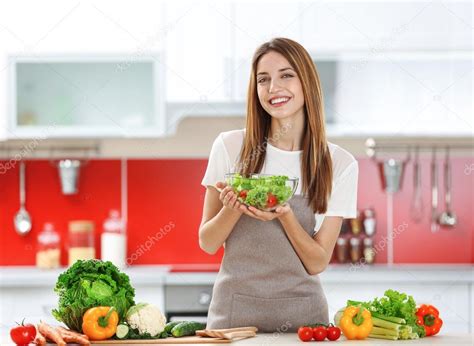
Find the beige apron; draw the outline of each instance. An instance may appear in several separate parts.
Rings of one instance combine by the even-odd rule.
[[[309,275],[292,246],[279,220],[261,221],[243,214],[237,223],[225,243],[225,251],[221,266],[213,290],[213,295],[208,314],[207,328],[227,328],[245,326],[257,326],[261,332],[294,332],[302,325],[317,323],[328,323],[328,308],[326,298],[317,275]],[[296,195],[290,201],[292,209],[303,228],[312,236],[315,224],[314,213],[307,204],[307,198]]]

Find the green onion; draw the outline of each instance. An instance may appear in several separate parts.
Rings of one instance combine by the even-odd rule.
[[[396,336],[398,339],[399,333],[399,332],[395,330],[392,330],[384,328],[373,326],[372,330],[371,331],[372,334],[383,335],[392,336]]]
[[[392,316],[388,316],[372,312],[372,316],[377,318],[382,319],[387,321],[396,323],[401,324],[406,324],[406,321],[402,318]]]
[[[401,326],[400,324],[395,323],[378,318],[374,317],[372,317],[372,321],[374,326],[385,328],[391,330],[397,331],[398,332]]]
[[[398,340],[398,337],[394,336],[385,335],[381,335],[370,333],[369,336],[369,338],[383,339],[390,340]]]

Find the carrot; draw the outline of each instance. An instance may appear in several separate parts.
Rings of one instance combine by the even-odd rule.
[[[59,333],[56,329],[41,321],[38,325],[38,329],[39,331],[44,337],[49,339],[56,343],[57,345],[62,346],[66,346],[66,343]]]
[[[34,342],[37,345],[43,346],[46,345],[46,340],[44,336],[38,331],[37,332]]]
[[[81,345],[90,345],[90,342],[87,336],[83,334],[78,333],[71,330],[69,330],[60,326],[59,325],[56,329],[64,340],[69,343],[69,342],[73,343],[77,343]]]

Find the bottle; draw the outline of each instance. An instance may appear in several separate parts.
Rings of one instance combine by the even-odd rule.
[[[38,234],[37,241],[36,264],[37,268],[47,269],[51,269],[60,267],[60,235],[55,230],[53,224],[49,223],[45,223],[43,230]]]
[[[69,222],[69,266],[73,265],[77,260],[87,260],[95,258],[94,233],[94,224],[92,221],[82,220],[77,221],[73,221]]]
[[[348,242],[347,238],[341,236],[337,239],[336,248],[336,256],[339,263],[346,263],[348,259]]]
[[[103,226],[103,232],[101,236],[101,259],[104,261],[110,261],[119,268],[125,268],[126,264],[126,239],[124,222],[120,217],[118,210],[111,210],[108,219],[105,220]]]
[[[352,219],[350,219],[351,224],[351,228],[352,234],[356,236],[360,234],[362,229],[362,225],[360,212],[358,209],[357,212],[356,218]]]
[[[363,256],[367,264],[373,264],[375,260],[375,257],[376,253],[374,248],[373,247],[373,239],[368,237],[364,238],[363,242],[364,246],[363,249]]]
[[[362,256],[361,241],[359,237],[351,237],[349,242],[350,244],[350,258],[352,263],[356,263],[360,261]]]
[[[371,237],[375,234],[376,230],[376,225],[375,210],[372,208],[365,208],[363,212],[364,217],[363,220],[364,231],[367,236]]]

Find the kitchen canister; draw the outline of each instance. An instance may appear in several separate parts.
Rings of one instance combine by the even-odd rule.
[[[69,267],[73,264],[78,260],[84,260],[95,259],[94,230],[94,224],[92,221],[84,220],[78,220],[74,221],[69,221]]]
[[[108,219],[106,219],[103,225],[103,231],[101,235],[101,259],[104,261],[110,261],[118,267],[123,269],[126,265],[126,238],[124,222],[120,217],[119,212],[115,210],[111,210]]]

